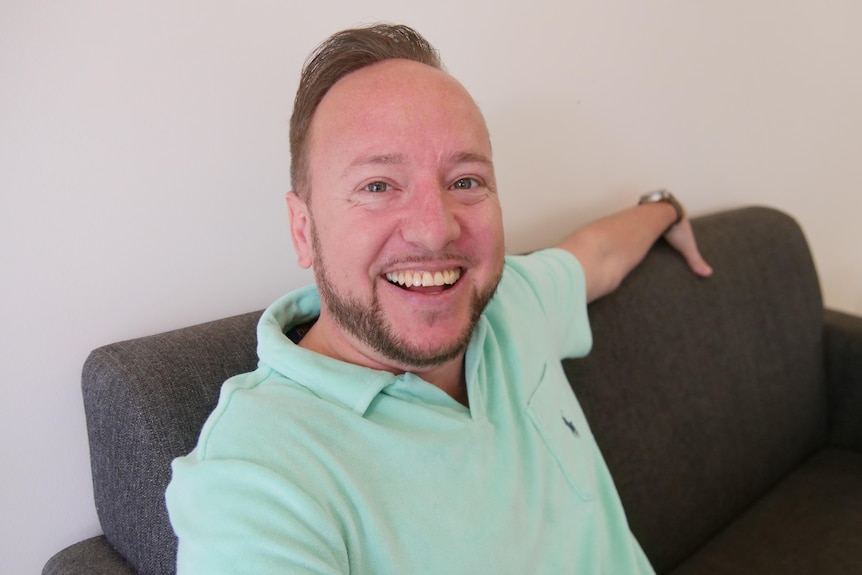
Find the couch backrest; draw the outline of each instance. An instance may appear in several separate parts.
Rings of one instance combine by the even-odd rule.
[[[141,575],[166,575],[175,573],[176,540],[169,523],[164,501],[164,493],[170,478],[170,462],[193,448],[205,419],[215,406],[221,385],[230,376],[254,369],[257,365],[255,327],[260,313],[256,312],[157,335],[109,345],[93,351],[83,367],[82,386],[89,437],[96,506],[101,525],[108,540]]]
[[[802,232],[790,216],[765,208],[747,208],[696,219],[695,228],[703,253],[716,272],[706,280],[694,277],[668,246],[660,242],[617,291],[589,307],[594,337],[593,352],[583,360],[565,362],[565,367],[616,482],[633,530],[660,574],[688,556],[825,441],[827,424],[821,351],[822,302],[814,266]]]
[[[700,245],[717,272],[706,281],[694,277],[674,252],[660,242],[617,291],[590,306],[595,345],[589,357],[564,364],[615,479],[635,533],[660,573],[690,554],[825,440],[826,422],[821,359],[821,299],[813,263],[800,228],[786,215],[764,208],[748,208],[701,218],[694,222]],[[170,478],[170,461],[194,448],[202,424],[215,405],[222,382],[230,376],[256,368],[255,327],[259,312],[106,346],[93,351],[84,366],[83,383],[97,511],[106,537],[142,575],[174,574],[176,543],[165,510],[164,491]]]

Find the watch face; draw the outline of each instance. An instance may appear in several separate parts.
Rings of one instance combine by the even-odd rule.
[[[639,203],[652,203],[667,200],[668,192],[665,190],[657,190],[644,195],[641,199]]]

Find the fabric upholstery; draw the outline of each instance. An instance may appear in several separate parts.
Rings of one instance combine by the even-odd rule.
[[[255,327],[259,312],[103,347],[92,352],[83,369],[83,391],[88,428],[96,505],[101,525],[108,541],[143,575],[169,575],[175,571],[176,540],[170,527],[164,502],[164,493],[170,478],[170,461],[193,448],[203,422],[215,406],[221,385],[227,377],[256,368]]]
[[[702,250],[716,271],[711,279],[697,279],[669,247],[660,241],[617,291],[589,306],[595,344],[588,358],[563,363],[612,473],[633,531],[659,574],[688,575],[775,573],[847,573],[862,562],[862,318],[823,309],[817,276],[805,239],[797,224],[785,214],[766,208],[746,208],[698,218],[693,222]],[[94,351],[85,364],[83,381],[96,501],[105,536],[82,542],[59,553],[45,566],[44,575],[173,574],[176,545],[163,503],[172,459],[192,449],[203,422],[215,404],[221,384],[229,376],[255,368],[255,313],[107,346]]]
[[[647,260],[628,277],[619,290],[590,306],[594,335],[593,352],[582,361],[566,361],[566,369],[614,477],[635,534],[659,573],[688,557],[825,441],[827,421],[821,355],[821,301],[817,279],[802,233],[792,219],[770,209],[752,208],[705,217],[693,223],[705,256],[716,271],[710,279],[696,278],[666,244],[657,245]]]
[[[839,449],[827,449],[818,453],[781,481],[777,487],[712,540],[672,575],[701,575],[705,573],[747,575],[779,574],[784,575],[846,575],[860,572],[862,549],[862,453]]]
[[[831,444],[849,448],[862,452],[862,317],[850,315],[832,310],[827,310],[824,317],[825,343],[824,349],[831,418]]]
[[[113,547],[109,544],[104,536],[98,536],[75,544],[58,553],[48,561],[42,571],[42,575],[136,575],[136,572]]]

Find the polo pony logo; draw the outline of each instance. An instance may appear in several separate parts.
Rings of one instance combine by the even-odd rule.
[[[575,436],[579,436],[579,434],[575,426],[572,421],[568,420],[562,412],[561,411],[561,416],[564,423],[570,430]]]

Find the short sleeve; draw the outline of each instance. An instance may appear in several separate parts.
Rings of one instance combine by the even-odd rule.
[[[347,553],[342,539],[331,518],[321,505],[273,471],[245,461],[233,460],[200,460],[193,451],[189,456],[175,460],[173,464],[173,478],[165,495],[172,525],[179,538],[177,575],[210,575],[243,573],[268,574],[293,573],[311,575],[331,575],[349,572]]]
[[[513,292],[509,297],[526,298],[532,296],[535,300],[535,309],[542,315],[538,318],[558,342],[560,358],[582,357],[588,354],[593,343],[587,311],[586,283],[582,265],[570,252],[557,248],[551,248],[523,256],[507,256],[504,280],[509,285],[503,288]],[[523,294],[517,295],[518,290],[523,290]],[[529,306],[528,302],[524,301],[524,307]]]

